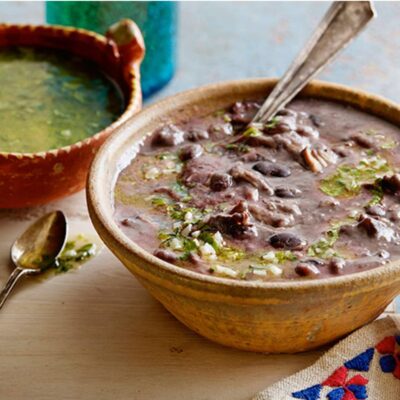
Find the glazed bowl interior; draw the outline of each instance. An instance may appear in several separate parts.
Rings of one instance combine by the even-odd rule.
[[[42,26],[28,25],[18,25],[0,24],[0,52],[2,48],[17,46],[24,46],[36,48],[60,50],[92,62],[101,71],[113,82],[122,95],[123,101],[123,110],[116,120],[111,124],[105,127],[98,132],[84,139],[67,146],[35,153],[25,153],[13,152],[8,154],[28,155],[41,154],[51,152],[55,152],[60,149],[67,149],[71,146],[82,142],[89,143],[91,139],[106,135],[124,121],[132,114],[132,110],[136,110],[141,104],[141,94],[135,78],[137,77],[127,80],[123,77],[121,62],[116,45],[105,37],[94,32],[81,29],[49,25]]]
[[[139,243],[132,242],[122,231],[113,219],[113,204],[114,186],[120,171],[127,166],[138,151],[143,139],[163,123],[184,120],[194,115],[201,116],[226,107],[239,100],[265,98],[277,81],[273,79],[252,79],[214,84],[182,93],[160,102],[144,110],[121,126],[99,151],[92,165],[87,186],[88,205],[92,222],[105,243],[154,296],[181,321],[191,328],[210,339],[229,346],[253,351],[294,352],[314,348],[335,339],[377,317],[400,290],[400,264],[394,262],[385,266],[354,274],[322,279],[309,279],[275,282],[235,280],[205,275],[166,263],[142,249]],[[400,110],[398,106],[382,98],[343,86],[314,80],[299,96],[311,97],[336,101],[349,105],[400,126]],[[277,343],[276,338],[287,329],[292,344]],[[320,316],[312,314],[313,308],[322,308]],[[368,298],[374,296],[373,305]],[[295,325],[298,333],[292,332]]]

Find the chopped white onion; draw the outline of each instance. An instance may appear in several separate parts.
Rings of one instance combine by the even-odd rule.
[[[169,247],[173,250],[179,250],[183,249],[183,244],[181,240],[177,238],[173,238],[169,243]]]
[[[213,260],[217,259],[215,250],[209,243],[205,243],[199,247],[200,252],[202,257],[212,260]]]
[[[268,252],[261,257],[263,260],[271,262],[275,262],[276,260],[275,253],[272,251],[270,251]]]
[[[182,225],[182,222],[178,221],[179,222],[175,222],[173,225],[173,229],[175,230],[176,229],[180,229]]]
[[[215,272],[222,275],[228,276],[233,278],[237,277],[238,273],[238,272],[228,267],[223,266],[219,265],[215,265],[214,268]]]
[[[260,276],[265,276],[267,275],[267,271],[265,270],[259,269],[255,269],[251,272],[255,275]]]
[[[193,216],[192,212],[189,211],[185,213],[184,220],[186,222],[193,222]]]
[[[223,238],[220,232],[218,230],[215,234],[214,232],[213,238],[218,247],[220,247],[224,246],[224,242],[225,243]]]
[[[187,236],[189,235],[192,229],[192,224],[189,223],[181,232],[182,235]]]
[[[267,272],[271,275],[277,277],[282,275],[283,271],[281,268],[275,265],[269,265],[266,269]]]

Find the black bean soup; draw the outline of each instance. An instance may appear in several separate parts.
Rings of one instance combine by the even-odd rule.
[[[146,138],[137,157],[119,175],[115,189],[115,219],[127,236],[160,259],[187,269],[205,274],[245,280],[283,280],[328,277],[362,271],[384,265],[400,256],[400,176],[397,172],[400,162],[398,146],[399,128],[376,117],[334,102],[314,99],[297,99],[261,128],[247,125],[260,106],[260,102],[252,101],[237,102],[227,109],[177,123],[173,121],[162,126]]]

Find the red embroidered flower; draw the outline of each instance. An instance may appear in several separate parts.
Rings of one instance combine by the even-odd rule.
[[[383,355],[380,359],[379,363],[382,371],[386,373],[391,373],[398,379],[400,379],[400,352],[398,349],[396,352],[396,343],[400,346],[400,336],[388,336],[376,345],[376,349],[379,353]]]
[[[367,398],[367,394],[365,385],[368,383],[368,379],[359,374],[347,380],[348,374],[348,369],[344,366],[339,368],[322,383],[325,386],[336,388],[327,394],[328,400],[359,400]]]

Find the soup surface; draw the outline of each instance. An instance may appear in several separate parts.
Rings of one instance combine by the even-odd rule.
[[[98,132],[116,120],[123,110],[123,101],[119,91],[112,81],[103,74],[94,63],[61,51],[26,47],[0,48],[0,152],[36,152],[49,150],[73,144]]]
[[[181,122],[172,121],[162,126],[145,139],[139,153],[119,175],[115,188],[115,219],[127,236],[149,252],[166,261],[200,273],[246,280],[268,280],[309,279],[357,272],[381,266],[400,257],[400,175],[395,174],[399,167],[398,128],[376,117],[337,103],[314,99],[297,99],[261,128],[246,126],[261,104],[255,101],[237,102],[227,109]]]

